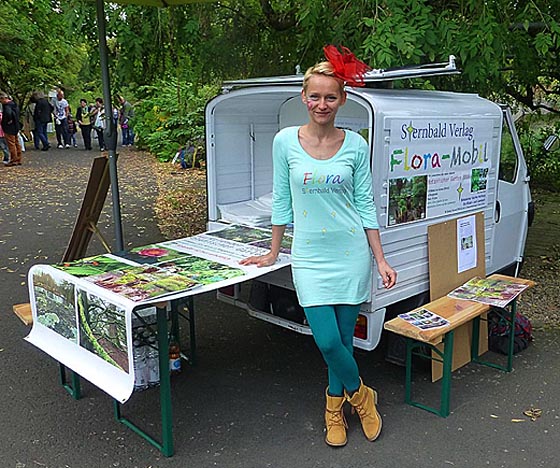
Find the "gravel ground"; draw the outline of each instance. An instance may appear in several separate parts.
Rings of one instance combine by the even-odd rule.
[[[531,319],[534,328],[560,328],[560,194],[532,188],[532,196],[536,207],[534,223],[529,229],[525,253],[525,261],[519,276],[534,280],[538,284],[520,297],[520,311]]]
[[[531,321],[534,328],[560,328],[560,267],[558,258],[540,257],[527,257],[519,276],[537,281],[537,285],[521,295],[519,301],[519,311],[528,317]]]

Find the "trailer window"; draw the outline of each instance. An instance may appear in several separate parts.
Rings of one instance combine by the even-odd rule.
[[[501,151],[499,169],[499,179],[507,182],[514,183],[515,181],[517,170],[518,158],[513,139],[506,119],[504,119],[504,123],[502,131]]]

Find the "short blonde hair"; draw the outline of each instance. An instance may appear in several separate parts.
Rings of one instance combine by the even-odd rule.
[[[337,80],[340,86],[341,93],[345,92],[344,91],[344,81],[334,75],[334,69],[332,65],[329,61],[325,61],[318,63],[308,69],[304,75],[303,82],[303,88],[304,92],[307,91],[308,83],[311,76],[316,75],[322,75],[329,76]]]

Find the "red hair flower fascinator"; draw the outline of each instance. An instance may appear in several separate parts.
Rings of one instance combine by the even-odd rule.
[[[361,87],[365,86],[364,80],[364,76],[366,72],[371,70],[371,67],[358,59],[356,57],[349,49],[343,46],[340,47],[342,54],[335,45],[327,45],[323,48],[326,59],[332,64],[334,70],[334,74],[337,78],[341,79],[348,85],[354,87]]]

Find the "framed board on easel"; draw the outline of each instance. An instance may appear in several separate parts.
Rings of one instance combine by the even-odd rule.
[[[475,214],[428,226],[429,273],[430,281],[430,300],[432,301],[446,295],[451,291],[476,276],[486,277],[485,257],[484,214],[480,212]],[[455,330],[453,360],[452,369],[455,370],[470,362],[470,347],[472,332],[472,325],[468,323]],[[479,354],[482,354],[488,350],[487,330],[486,321],[481,322]],[[432,361],[432,382],[442,377],[442,364],[437,361]],[[468,239],[468,234],[462,230],[462,224],[472,228],[472,238]],[[469,253],[474,256],[470,259],[465,255]],[[473,267],[465,269],[465,265]],[[471,252],[466,251],[471,248]]]

